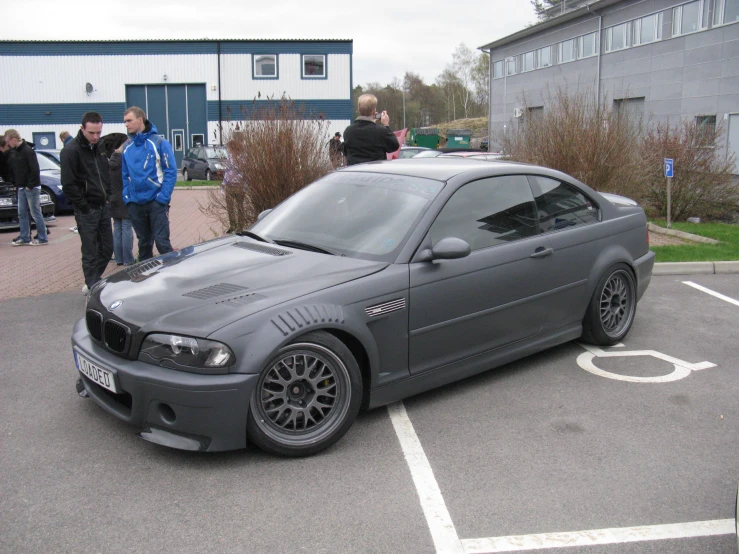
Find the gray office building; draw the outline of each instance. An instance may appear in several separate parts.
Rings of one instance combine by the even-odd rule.
[[[591,91],[613,103],[614,108],[636,110],[654,121],[692,119],[701,125],[715,125],[723,121],[728,134],[722,148],[739,156],[739,0],[694,0],[686,3],[673,0],[614,0],[582,1],[570,0],[551,10],[549,19],[481,47],[490,54],[490,124],[491,148],[495,148],[495,134],[520,125],[528,118],[546,112],[547,89],[553,94],[560,85],[570,91]],[[522,105],[525,94],[527,109]]]

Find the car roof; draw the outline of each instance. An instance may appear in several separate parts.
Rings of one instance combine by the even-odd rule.
[[[532,165],[501,161],[468,159],[452,156],[441,156],[433,158],[415,158],[399,159],[391,161],[371,162],[349,166],[339,171],[346,172],[365,172],[411,176],[446,181],[465,172],[477,173],[483,170],[491,175],[517,173],[531,173],[533,167],[537,173],[552,174],[560,174],[552,170]]]

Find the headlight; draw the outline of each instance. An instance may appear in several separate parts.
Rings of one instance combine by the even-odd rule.
[[[234,363],[235,357],[232,351],[224,344],[206,339],[164,334],[152,334],[147,336],[142,345],[139,356],[139,360],[160,365],[165,365],[160,363],[165,360],[170,360],[184,369],[188,368],[205,370],[209,373],[216,373],[216,369],[226,368]]]
[[[219,170],[225,169],[224,168],[225,166],[221,164],[214,164],[214,167]]]
[[[63,190],[63,186],[59,184],[60,185],[56,185],[57,188],[59,192],[62,192]]]
[[[14,204],[13,199],[11,198],[0,198],[0,206],[13,206]]]
[[[43,202],[50,202],[50,196],[47,194],[41,194],[40,197],[40,201]]]

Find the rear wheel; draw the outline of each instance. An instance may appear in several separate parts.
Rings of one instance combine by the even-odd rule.
[[[626,264],[616,264],[607,270],[599,281],[589,305],[583,323],[583,339],[587,342],[598,345],[607,346],[617,344],[627,335],[633,323],[636,307],[636,290],[635,281],[630,269]]]
[[[247,426],[249,439],[267,452],[280,455],[293,457],[313,455],[336,443],[348,430],[358,414],[362,396],[362,378],[357,362],[347,347],[334,336],[321,331],[309,333],[281,349],[270,362],[261,375],[251,401]]]
[[[191,181],[192,179],[192,178],[189,174],[188,170],[185,168],[184,167],[182,171],[183,179],[186,181]]]
[[[205,179],[206,181],[210,181],[211,179],[211,171],[208,169],[206,169],[205,174]]]

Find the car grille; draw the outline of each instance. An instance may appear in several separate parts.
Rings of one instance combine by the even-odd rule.
[[[109,320],[105,322],[104,331],[106,346],[111,350],[117,353],[122,353],[126,350],[127,340],[130,334],[129,328],[115,321]]]
[[[92,310],[88,310],[86,314],[86,322],[88,331],[93,339],[97,341],[102,341],[102,315],[98,312]]]

